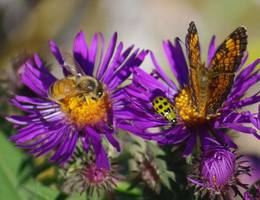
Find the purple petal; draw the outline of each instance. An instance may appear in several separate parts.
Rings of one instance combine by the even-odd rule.
[[[184,151],[183,153],[183,157],[185,157],[189,156],[192,152],[195,146],[196,142],[197,135],[195,134],[191,134],[189,138],[187,140],[186,146]]]
[[[216,49],[215,41],[216,39],[215,34],[211,39],[208,51],[208,63],[207,65],[208,67],[215,53]]]
[[[10,140],[20,143],[23,143],[29,140],[31,140],[36,137],[40,135],[45,133],[46,129],[42,126],[33,125],[32,123],[32,125],[28,125],[28,126],[21,129],[20,129],[16,135],[12,135],[10,138]]]
[[[103,62],[101,64],[98,68],[97,75],[97,79],[101,80],[105,72],[106,71],[110,61],[113,55],[115,49],[117,38],[117,33],[114,33],[111,39],[109,44],[105,55],[104,56]]]
[[[52,82],[53,82],[57,80],[47,69],[44,65],[38,54],[34,54],[34,61],[36,65],[35,67],[39,67],[37,68],[40,69],[42,72],[43,73],[47,76],[45,77],[49,77],[51,83]]]
[[[182,142],[187,139],[190,135],[190,131],[189,131],[182,125],[176,125],[173,129],[169,130],[164,133],[162,132],[161,137],[163,137],[159,140],[157,140],[159,144],[178,144]]]
[[[49,41],[49,46],[51,51],[56,59],[60,65],[63,65],[64,64],[64,60],[59,49],[57,45],[54,41],[50,40],[52,41]]]
[[[81,138],[81,142],[86,153],[89,151],[90,146],[89,142],[89,138],[86,132],[85,132],[83,136]]]
[[[62,138],[64,131],[64,129],[61,129],[55,133],[51,134],[48,140],[46,141],[48,142],[43,143],[43,140],[42,143],[38,148],[31,148],[33,149],[29,152],[36,155],[36,156],[40,156],[44,154],[45,154],[51,150],[53,150],[58,144]]]
[[[237,72],[241,70],[242,66],[243,67],[247,60],[249,55],[247,51],[243,54],[245,55],[243,56],[240,64],[237,69]]]
[[[93,72],[93,69],[88,69],[88,49],[84,33],[81,30],[76,36],[74,40],[73,47],[73,54],[76,61],[79,65],[87,75],[93,75],[89,72]]]
[[[86,130],[89,135],[89,136],[91,139],[94,150],[96,157],[96,164],[98,168],[110,169],[110,165],[108,157],[106,152],[103,147],[99,133],[96,132],[93,128],[89,127],[87,127]]]
[[[70,73],[64,66],[64,62],[65,62],[63,57],[57,45],[54,41],[49,41],[49,46],[52,53],[58,62],[61,67],[62,67],[63,73],[66,76],[70,74]]]
[[[132,49],[127,48],[129,49],[127,50],[131,50],[126,52],[125,52],[121,55],[123,48],[123,44],[124,43],[120,42],[116,49],[116,51],[113,59],[111,64],[107,70],[107,71],[104,75],[103,79],[101,80],[105,83],[109,83],[109,82],[111,78],[111,76],[113,76],[115,71],[125,60],[127,56],[128,56]],[[126,56],[124,56],[124,53],[126,53]]]
[[[76,142],[77,144],[79,133],[76,131],[75,130],[72,134],[71,142],[67,150],[67,151],[60,160],[61,165],[62,164],[66,162],[68,160],[69,160],[73,153],[76,147]]]
[[[256,103],[260,102],[260,95],[257,95],[259,92],[256,94],[255,94],[252,96],[236,102],[230,103],[230,105],[225,105],[225,107],[229,108],[227,109],[241,108],[245,106],[251,105]]]
[[[256,72],[250,76],[250,77],[245,80],[241,80],[241,83],[234,88],[231,92],[228,98],[228,99],[225,104],[229,103],[244,96],[248,89],[249,89],[254,85],[260,80],[260,74],[257,72]]]
[[[254,115],[250,113],[249,116],[249,118],[252,124],[259,130],[260,130],[260,105],[257,107],[259,108],[258,112],[258,116],[255,117]]]
[[[150,56],[154,66],[155,66],[157,72],[162,79],[170,86],[174,89],[177,90],[177,86],[176,85],[163,70],[161,66],[158,63],[153,53],[154,52],[150,52]]]
[[[29,88],[34,92],[40,96],[47,97],[47,93],[48,89],[53,82],[54,81],[53,76],[49,76],[48,74],[42,72],[38,69],[33,66],[30,62],[27,62],[25,65],[24,71],[21,75],[21,81]]]
[[[127,73],[127,69],[128,70],[128,72],[130,67],[134,67],[135,64],[133,63],[134,59],[137,59],[136,56],[138,52],[138,50],[137,50],[127,59],[133,48],[133,45],[128,48],[121,54],[121,52],[123,48],[123,44],[121,41],[117,48],[115,55],[111,64],[104,75],[103,79],[102,79],[104,83],[106,83],[111,89],[112,90],[117,87],[120,83],[120,81],[124,81],[127,77],[126,78],[127,74],[123,77],[120,77],[120,73]]]
[[[136,87],[133,85],[129,85],[123,89],[127,94],[130,94],[126,96],[130,98],[133,97],[143,100],[144,101],[145,101],[149,102],[150,100],[150,95],[152,95],[148,92],[144,90],[141,90]]]
[[[225,123],[221,125],[226,128],[230,128],[237,131],[249,134],[253,134],[257,139],[260,139],[260,135],[258,135],[255,129],[250,127],[246,127],[240,124],[230,123]]]
[[[189,79],[188,74],[188,68],[187,64],[185,60],[184,54],[182,49],[178,38],[176,38],[175,41],[175,45],[173,45],[170,41],[164,42],[163,43],[164,50],[166,55],[168,59],[168,61],[172,71],[174,74],[180,85],[183,87],[188,84]]]
[[[89,53],[87,67],[85,68],[87,68],[90,75],[92,75],[94,70],[96,59],[97,54],[98,50],[98,39],[99,35],[96,33],[93,38],[90,45],[89,49]]]
[[[228,146],[233,148],[237,148],[237,146],[233,141],[224,131],[219,129],[220,130],[216,130],[215,132],[218,140],[219,141],[223,144],[227,144]]]
[[[78,138],[78,135],[76,131],[72,128],[67,128],[67,130],[65,130],[63,140],[60,144],[54,155],[50,158],[50,161],[55,161],[59,163],[59,164],[63,164],[65,162],[71,157],[72,153],[76,146],[76,142]]]
[[[151,76],[141,69],[137,68],[134,68],[133,75],[133,83],[137,85],[141,85],[141,86],[149,91],[152,91],[160,89],[161,90],[167,95],[169,94],[172,95],[172,98],[173,98],[173,95],[177,93],[178,92],[174,90],[165,84],[164,84],[160,81]]]
[[[254,70],[259,63],[260,63],[260,59],[255,60],[253,63],[250,64],[241,71],[236,77],[234,84],[234,86],[239,83],[241,83],[241,80],[245,80]]]
[[[132,59],[130,58],[126,61],[124,65],[115,72],[113,78],[109,84],[108,84],[110,89],[113,90],[123,83],[131,74],[133,70],[133,68],[137,68],[141,64],[148,52],[149,51],[141,51],[136,57]]]
[[[115,71],[121,67],[119,66],[123,67],[123,63],[125,62],[127,58],[130,54],[134,46],[135,45],[133,45],[129,47],[122,53],[123,48],[123,44],[121,41],[118,46],[114,57],[112,62],[110,66],[107,70],[106,74],[104,76],[103,81],[104,83],[108,83],[112,80],[115,75]],[[136,51],[131,55],[132,59],[137,53],[137,51]],[[130,60],[131,58],[127,59]],[[127,62],[129,62],[128,60]]]
[[[116,140],[112,134],[106,134],[106,136],[108,140],[110,143],[111,144],[115,147],[118,152],[122,151],[121,150],[119,142]]]
[[[18,101],[24,103],[34,104],[35,105],[50,106],[50,107],[55,105],[56,103],[51,102],[44,99],[33,97],[22,96],[16,95],[15,98]]]
[[[205,187],[205,184],[199,180],[189,177],[187,177],[188,181],[189,181],[194,184],[201,187]]]
[[[203,127],[204,128],[200,128],[197,133],[199,135],[201,143],[201,148],[204,149],[208,146],[211,140],[211,137],[209,133],[209,130]]]
[[[11,116],[5,117],[5,119],[12,123],[20,125],[24,125],[28,124],[28,117],[26,116],[18,116],[15,115]]]

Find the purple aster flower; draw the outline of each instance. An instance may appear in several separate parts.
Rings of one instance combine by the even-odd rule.
[[[210,141],[206,146],[202,153],[201,158],[195,165],[192,174],[187,178],[191,183],[196,186],[199,191],[205,191],[201,194],[206,195],[210,195],[211,199],[217,195],[224,197],[231,194],[229,190],[233,190],[233,193],[242,197],[239,187],[241,187],[244,189],[248,189],[247,184],[240,183],[239,176],[242,175],[250,175],[250,167],[246,165],[247,161],[236,155],[236,153],[214,141],[214,142]]]
[[[216,50],[215,45],[215,37],[211,39],[208,55],[208,63],[205,67],[200,58],[200,51],[197,31],[193,21],[190,25],[186,39],[187,52],[189,60],[189,68],[186,62],[184,53],[178,38],[176,39],[174,44],[169,41],[164,41],[163,46],[170,68],[178,83],[177,85],[157,62],[153,53],[149,53],[155,68],[150,75],[138,67],[135,69],[133,75],[133,83],[124,89],[128,95],[128,113],[127,118],[124,122],[120,123],[120,127],[146,139],[156,140],[161,144],[175,144],[186,143],[186,147],[184,151],[184,156],[190,155],[199,136],[202,145],[206,144],[205,138],[210,137],[217,139],[220,143],[229,145],[235,149],[236,145],[226,133],[228,129],[254,135],[258,140],[260,137],[257,133],[260,129],[260,112],[256,113],[245,110],[244,107],[250,105],[260,102],[259,87],[256,93],[248,97],[244,97],[247,91],[253,86],[259,83],[260,77],[258,65],[260,62],[260,58],[243,68],[243,66],[247,59],[248,55],[244,55],[247,41],[246,30],[242,27],[237,28]],[[234,47],[235,43],[240,41],[240,45]]]
[[[113,35],[106,49],[103,35],[99,33],[95,34],[89,46],[87,45],[83,31],[79,32],[75,38],[73,46],[73,64],[71,65],[62,53],[54,41],[50,41],[50,49],[64,73],[64,79],[58,79],[47,70],[39,56],[35,54],[33,60],[28,60],[25,64],[24,70],[21,76],[21,81],[36,94],[34,97],[16,95],[11,101],[15,106],[28,114],[25,116],[18,115],[7,117],[10,122],[14,123],[18,133],[10,138],[18,147],[26,149],[32,154],[39,156],[47,153],[52,152],[50,160],[62,164],[70,158],[79,140],[87,153],[92,147],[96,157],[96,165],[101,168],[108,169],[109,163],[106,152],[102,144],[102,139],[103,135],[119,152],[120,148],[118,141],[114,138],[117,122],[125,115],[121,113],[124,108],[122,101],[123,91],[118,87],[130,76],[133,67],[138,67],[142,62],[147,53],[138,49],[133,52],[133,45],[123,51],[123,43],[116,44],[117,38],[117,32]],[[75,76],[75,70],[79,73]],[[60,92],[63,96],[58,96]]]

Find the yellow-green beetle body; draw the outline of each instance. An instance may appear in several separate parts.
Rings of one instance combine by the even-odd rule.
[[[166,98],[162,96],[157,96],[159,97],[155,97],[152,103],[154,109],[158,114],[162,116],[169,121],[176,123],[176,114],[174,108],[174,107],[170,101]]]

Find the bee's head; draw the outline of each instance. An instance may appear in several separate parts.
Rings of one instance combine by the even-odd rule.
[[[82,79],[78,81],[78,88],[84,91],[89,92],[93,92],[97,86],[97,84],[95,80],[83,77],[84,78],[80,78]]]
[[[104,92],[103,91],[103,84],[94,78],[93,77],[85,76],[84,77],[83,76],[79,82],[78,81],[78,86],[80,90],[88,95],[93,99],[96,100],[102,97]]]

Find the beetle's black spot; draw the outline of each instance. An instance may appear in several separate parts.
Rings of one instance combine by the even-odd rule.
[[[168,109],[165,109],[164,111],[165,113],[169,113],[170,111],[169,107]]]
[[[162,101],[164,99],[161,97],[159,97],[159,100]]]
[[[155,100],[155,103],[158,104],[160,102],[157,100]]]
[[[165,101],[164,100],[163,105],[167,106],[165,105],[168,105],[168,103],[169,102]]]
[[[161,105],[158,106],[160,110],[161,109],[164,107]]]

